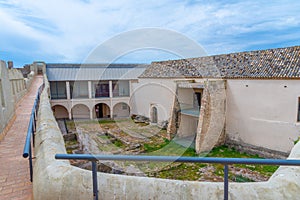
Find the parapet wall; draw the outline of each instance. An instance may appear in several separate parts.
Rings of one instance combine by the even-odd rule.
[[[0,61],[0,85],[1,83],[0,90],[0,141],[2,140],[12,124],[15,118],[15,107],[20,100],[27,92],[29,88],[34,77],[34,73],[30,74],[32,75],[27,78],[27,85],[24,78],[22,74],[18,69],[12,68],[8,69],[4,61]]]
[[[15,103],[12,92],[11,91],[11,86],[8,74],[8,70],[4,61],[0,60],[0,141],[3,139],[8,130],[8,128],[12,122],[14,118],[14,107]]]
[[[49,100],[49,84],[45,80],[45,88],[41,95],[38,122],[38,126],[36,134],[35,147],[36,158],[34,168],[33,185],[34,199],[38,200],[69,199],[92,199],[92,175],[91,171],[84,170],[70,165],[68,161],[55,160],[55,154],[60,153],[66,153],[63,138],[52,112]],[[108,174],[98,172],[99,199],[168,199],[172,200],[177,199],[223,199],[223,183],[183,181],[127,176]],[[229,199],[298,199],[300,187],[300,180],[298,177],[300,174],[300,167],[280,167],[270,179],[269,181],[256,183],[229,183]],[[300,142],[293,149],[289,158],[300,158]]]

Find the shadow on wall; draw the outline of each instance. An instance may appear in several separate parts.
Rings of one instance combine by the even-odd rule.
[[[26,93],[31,84],[34,77],[34,71],[30,72],[26,79],[23,77],[22,70],[20,69],[13,68],[13,62],[8,60],[8,68],[4,61],[0,60],[0,142],[4,138],[9,128],[12,124],[15,118],[15,106]]]

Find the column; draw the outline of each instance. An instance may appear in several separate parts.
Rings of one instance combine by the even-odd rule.
[[[93,117],[93,109],[90,109],[90,118],[92,121]]]
[[[112,107],[113,101],[112,103],[113,92],[112,81],[109,81],[109,91],[110,103],[109,108],[110,106],[110,117],[112,120],[113,116],[113,105]]]
[[[112,98],[113,96],[113,90],[112,85],[112,81],[109,81],[109,97]]]
[[[67,99],[71,99],[70,96],[71,98],[70,91],[70,85],[69,81],[66,81],[66,87]]]
[[[72,115],[70,110],[69,112],[69,117],[70,121],[72,119]]]
[[[90,100],[92,97],[92,82],[90,81],[88,81],[88,94]],[[92,118],[91,117],[91,119],[92,119]]]

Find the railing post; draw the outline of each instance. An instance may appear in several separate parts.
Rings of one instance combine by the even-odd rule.
[[[32,129],[32,135],[31,138],[32,136],[33,147],[35,144],[35,137],[36,127],[34,113],[31,117],[33,118]]]
[[[228,166],[226,163],[224,166],[224,200],[228,200]]]
[[[32,152],[31,145],[30,143],[29,152],[29,159],[28,157],[29,161],[30,175],[30,181],[33,182],[33,171],[32,156]]]
[[[98,200],[98,190],[97,175],[97,165],[96,161],[92,161],[92,171],[93,187],[93,198],[94,200]]]

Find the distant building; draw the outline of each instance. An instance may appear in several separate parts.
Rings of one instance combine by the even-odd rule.
[[[145,69],[145,65],[129,64],[116,64],[107,66],[103,64],[46,64],[46,70],[51,90],[51,102],[54,114],[56,118],[67,118],[71,119],[76,118],[85,118],[89,119],[102,118],[111,118],[130,117],[130,108],[129,103],[132,90],[132,84],[138,81],[138,77]]]
[[[128,65],[116,65],[106,68],[97,65],[81,67],[69,64],[47,64],[47,73],[51,86],[51,101],[55,115],[59,118],[81,118],[124,117],[132,115],[142,115],[149,118],[151,122],[159,124],[168,121],[168,131],[171,136],[175,134],[180,137],[194,139],[197,152],[208,151],[217,144],[227,143],[243,150],[265,155],[269,157],[284,157],[289,153],[300,133],[300,46],[211,56],[151,63],[151,65],[132,66]]]

